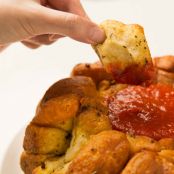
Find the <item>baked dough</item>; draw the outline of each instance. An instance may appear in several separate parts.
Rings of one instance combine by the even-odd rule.
[[[147,42],[145,37],[143,28],[139,25],[135,24],[127,25],[121,22],[120,22],[113,20],[107,20],[102,23],[101,23],[100,27],[105,31],[106,35],[106,39],[102,44],[94,45],[93,47],[98,55],[105,68],[108,73],[111,73],[118,82],[130,83],[140,83],[150,78],[150,75],[146,72],[147,66],[149,69],[152,64],[152,60]],[[133,79],[130,80],[130,75],[126,78],[127,73],[131,74],[131,78],[133,78]],[[142,79],[139,79],[140,73]],[[135,79],[133,77],[136,76]],[[136,78],[136,82],[135,81]]]
[[[174,139],[170,138],[165,138],[158,141],[148,137],[128,135],[118,131],[112,130],[108,116],[108,109],[105,103],[105,97],[116,93],[120,90],[127,87],[128,85],[118,84],[111,78],[98,62],[97,64],[88,64],[89,66],[87,70],[85,64],[78,65],[74,68],[70,78],[63,79],[57,82],[48,89],[37,107],[35,116],[28,126],[26,130],[24,141],[24,151],[21,156],[21,167],[25,174],[110,174],[155,174],[174,174]],[[99,76],[95,77],[96,67],[99,72],[104,73],[106,78],[104,79]],[[156,62],[155,66],[158,67],[159,58],[154,61]],[[168,63],[168,58],[164,57],[163,65],[165,61]],[[163,83],[163,81],[158,81],[158,83]],[[163,70],[167,73],[168,69]],[[80,74],[77,73],[80,68]],[[81,76],[76,76],[77,74]]]

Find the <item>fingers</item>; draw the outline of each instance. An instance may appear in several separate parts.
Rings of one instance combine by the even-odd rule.
[[[79,15],[88,19],[89,19],[89,18],[82,5],[79,0],[76,0],[73,4],[73,2],[69,4],[69,12]]]
[[[21,41],[21,43],[22,43],[27,47],[32,49],[36,49],[40,47],[41,45],[36,44],[31,42],[32,41]]]
[[[61,38],[64,36],[58,35],[57,34],[55,38],[56,39],[52,39],[53,35],[54,36],[56,35],[47,34],[42,34],[44,35],[39,35],[30,39],[31,41],[37,44],[44,45],[50,45],[51,44],[60,38]]]
[[[27,39],[21,42],[23,43],[23,44],[28,47],[34,49],[38,48],[42,45],[49,45],[53,43],[58,40],[58,39],[62,37],[63,36],[57,35],[43,34],[45,35],[39,35],[35,37],[29,38],[31,39]]]
[[[55,9],[62,11],[68,12],[79,15],[80,16],[84,17],[89,19],[89,18],[84,9],[79,0],[61,0],[57,1],[53,0],[48,0],[49,5]]]
[[[40,7],[39,11],[39,15],[38,13],[36,14],[34,19],[31,20],[36,20],[36,22],[34,22],[36,26],[34,26],[36,30],[35,29],[36,33],[37,34],[51,33],[50,34],[54,33],[65,36],[68,36],[76,40],[87,43],[94,44],[103,42],[105,38],[105,35],[103,31],[94,23],[84,18],[77,15],[72,14],[60,11],[59,11],[44,7]]]
[[[0,45],[0,52],[1,52],[9,46],[10,45]]]
[[[41,5],[42,5],[46,6],[47,4],[47,0],[40,0]]]

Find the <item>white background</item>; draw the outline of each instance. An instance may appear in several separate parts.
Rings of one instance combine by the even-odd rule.
[[[18,43],[11,46],[6,50],[0,54],[0,169],[0,173],[5,174],[17,174],[19,169],[18,161],[19,157],[18,154],[21,147],[21,133],[16,138],[16,136],[27,123],[31,120],[34,115],[35,109],[38,102],[43,95],[46,89],[53,83],[61,78],[67,77],[71,71],[72,67],[79,62],[93,62],[98,59],[91,47],[88,45],[76,42],[67,38],[59,41],[55,44],[35,50],[28,49]],[[169,54],[174,54],[174,0],[83,0],[82,2],[89,15],[95,22],[99,23],[106,19],[115,19],[127,23],[137,23],[144,26],[145,32],[151,51],[153,57]]]

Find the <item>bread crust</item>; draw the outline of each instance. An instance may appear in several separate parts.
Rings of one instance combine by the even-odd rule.
[[[86,96],[92,97],[92,96],[96,95],[96,87],[94,83],[91,78],[90,78],[86,76],[74,76],[76,77],[67,78],[60,80],[54,84],[47,90],[40,103],[40,105],[41,105],[51,99],[54,98],[65,95],[69,94],[73,94],[78,96],[80,98]]]
[[[91,77],[96,84],[98,85],[102,80],[106,80],[110,81],[114,80],[112,76],[112,75],[107,72],[106,71],[103,67],[104,66],[100,63],[102,62],[95,62],[97,63],[89,64],[91,63],[86,63],[78,64],[74,67],[71,73],[71,76],[84,76]]]
[[[62,129],[66,131],[71,131],[72,129],[72,120],[77,114],[79,110],[80,101],[77,95],[68,94],[66,95],[61,96],[54,98],[53,98],[42,104],[37,108],[36,114],[32,121],[34,124],[41,126],[53,127]]]
[[[137,154],[130,160],[125,168],[121,174],[173,174],[174,172],[174,165],[170,162],[161,156],[154,152],[149,151],[145,151]]]
[[[155,67],[157,67],[159,69],[169,72],[174,72],[174,56],[170,55],[166,55],[168,56],[155,57],[155,59],[153,59],[153,60]]]
[[[39,154],[37,155],[29,153],[28,153],[24,151],[21,155],[20,161],[20,165],[25,174],[31,174],[34,169],[39,166],[43,165],[46,160],[52,157],[52,155],[43,155]]]
[[[158,83],[166,84],[169,85],[173,86],[174,82],[174,56],[169,55],[167,56],[157,57],[153,59],[153,62],[156,68],[157,72],[157,79],[156,79]]]
[[[37,154],[51,154],[60,155],[64,153],[69,145],[70,141],[67,137],[68,137],[68,132],[65,131],[60,129],[55,128],[43,127],[37,126],[33,124],[29,124],[27,128],[25,134],[24,142],[23,147],[24,145],[24,150],[28,152],[28,153]]]

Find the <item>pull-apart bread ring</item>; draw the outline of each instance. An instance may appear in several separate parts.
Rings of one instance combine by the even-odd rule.
[[[60,80],[54,84],[48,89],[38,105],[33,119],[29,124],[26,129],[23,146],[24,150],[21,156],[21,168],[25,174],[174,174],[174,137],[171,133],[173,130],[171,125],[170,136],[166,135],[162,139],[159,131],[158,139],[154,138],[157,135],[153,132],[155,136],[146,136],[143,134],[136,134],[132,127],[130,132],[126,126],[126,131],[122,131],[124,123],[120,129],[114,129],[111,114],[114,109],[109,107],[108,102],[116,95],[123,105],[126,100],[136,94],[136,90],[123,97],[118,95],[127,89],[136,88],[136,86],[120,83],[98,62],[93,64],[79,64],[73,68],[70,78]],[[135,47],[136,41],[131,42],[128,38],[125,41],[123,38],[130,37],[135,37],[135,31],[138,38],[144,38],[142,34],[138,35],[136,30],[143,31],[137,26],[126,26],[130,29],[123,35],[121,28],[125,31],[125,25],[116,23],[120,29],[118,35],[120,38],[120,46],[113,40],[106,40],[110,46],[99,45],[95,48],[101,57],[104,49],[108,55],[108,50],[112,44],[116,44],[118,48],[118,53],[114,52],[113,55],[118,54],[117,60],[108,59],[122,65],[120,71],[134,63],[139,67],[143,68],[147,62],[151,64],[150,54],[146,49],[148,49],[146,42],[143,43],[146,48],[144,51],[141,47],[138,51],[145,52],[141,55],[129,47],[132,43]],[[173,72],[174,66],[172,56],[167,56],[154,59],[154,67],[156,74],[156,81],[153,81],[153,85],[158,85],[167,84],[167,91],[172,91],[174,82]],[[139,110],[135,107],[134,114],[138,113],[139,117],[134,121],[145,120],[144,124],[149,121],[148,117],[143,117],[144,110],[139,114]],[[129,110],[121,110],[129,115],[132,111],[129,107],[134,106],[131,104],[123,106]],[[107,25],[112,25],[108,32],[113,32],[113,21],[106,21]],[[165,99],[172,105],[171,100],[168,92]],[[155,107],[161,112],[165,111],[165,107]],[[129,51],[134,56],[134,60],[130,59]],[[155,96],[163,95],[166,91],[164,90],[162,94],[157,92]],[[122,56],[124,57],[125,64],[121,61]],[[145,55],[147,59],[140,59]],[[132,126],[131,122],[125,125]],[[129,52],[127,54],[121,53],[126,51]],[[116,122],[123,117],[118,117]],[[141,89],[146,89],[146,87],[141,87]],[[146,93],[151,88],[147,88]],[[150,101],[147,106],[151,106]],[[119,109],[115,106],[115,110]],[[154,125],[158,128],[158,124]],[[134,31],[132,27],[136,28]]]
[[[145,136],[126,134],[119,131],[113,130],[108,116],[108,108],[105,102],[105,97],[114,95],[121,90],[127,88],[128,85],[115,83],[111,76],[104,70],[100,63],[82,64],[75,66],[71,74],[72,78],[62,79],[49,88],[37,107],[35,116],[28,126],[26,130],[24,141],[24,151],[21,157],[21,167],[26,174],[89,174],[93,173],[124,174],[146,174],[148,170],[150,174],[158,173],[161,174],[172,174],[174,166],[174,138],[164,138],[157,140]],[[158,72],[161,59],[153,59]],[[96,72],[102,72],[103,76],[108,78],[94,77]],[[161,79],[157,83],[166,84],[165,78]],[[167,57],[161,57],[166,64],[169,64]],[[174,82],[172,79],[168,85],[173,86]],[[163,70],[167,73],[169,69]]]

